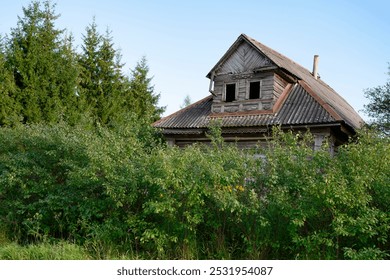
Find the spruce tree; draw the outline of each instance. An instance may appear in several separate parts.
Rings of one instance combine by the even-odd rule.
[[[24,16],[18,18],[17,27],[11,30],[11,37],[9,41],[7,53],[7,60],[9,65],[12,69],[14,78],[17,88],[17,96],[15,101],[21,105],[21,114],[25,123],[40,122],[55,122],[73,115],[75,110],[72,106],[77,103],[76,88],[77,69],[75,63],[71,40],[64,35],[64,30],[60,30],[55,27],[55,22],[59,16],[55,12],[55,5],[46,0],[42,5],[40,2],[32,2],[27,8],[23,8],[23,12]]]
[[[12,75],[11,71],[6,67],[5,51],[4,50],[3,38],[0,37],[0,126],[9,125],[13,125],[18,122],[18,116],[20,109],[18,105],[15,101],[15,93],[16,89]]]
[[[97,29],[97,25],[94,18],[92,23],[86,29],[86,33],[83,37],[82,53],[79,58],[80,72],[80,92],[83,96],[91,113],[95,120],[101,124],[108,124],[113,121],[117,121],[122,112],[123,97],[126,83],[126,78],[123,74],[120,52],[114,48],[113,40],[110,31],[107,29],[105,36],[101,35]]]
[[[192,102],[190,96],[187,94],[184,99],[182,105],[179,107],[182,109],[192,104]]]
[[[96,115],[96,110],[98,101],[97,98],[98,87],[99,81],[98,50],[102,40],[102,36],[98,33],[97,28],[95,21],[86,28],[86,35],[83,35],[82,53],[78,59],[78,63],[80,71],[79,78],[79,94],[85,99],[87,108],[91,113]]]
[[[165,107],[159,107],[158,102],[161,95],[154,92],[154,87],[151,83],[153,77],[149,77],[149,69],[146,57],[142,57],[133,70],[131,70],[130,84],[129,88],[130,94],[126,101],[127,109],[132,112],[138,117],[150,120],[152,122],[158,120],[161,116],[161,114],[165,111]]]

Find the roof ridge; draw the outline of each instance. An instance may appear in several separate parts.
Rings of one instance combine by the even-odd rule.
[[[304,82],[321,100],[325,106],[329,107],[335,113],[350,125],[355,128],[360,127],[363,120],[354,109],[351,104],[349,104],[345,98],[338,93],[322,79],[315,79],[311,71],[291,59],[269,47],[246,35],[242,34],[241,36],[266,56],[280,68],[284,69]]]
[[[304,70],[314,79],[315,79],[311,71],[297,62],[279,52],[271,48],[264,44],[249,36],[245,34],[241,34],[243,35],[249,40],[253,41],[257,44],[262,46],[275,53],[284,59],[288,60],[294,64],[298,66]],[[317,81],[330,89],[336,93],[337,93],[332,87],[323,80],[320,78],[317,79]],[[280,67],[285,69],[284,67],[280,65],[276,62],[271,59],[274,63],[275,63]],[[303,77],[299,77],[303,80],[305,79]],[[294,74],[295,76],[295,73],[291,73]]]
[[[242,33],[219,60],[207,75],[210,79],[212,75],[224,61],[230,57],[241,44],[247,44],[260,54],[265,56],[271,62],[282,72],[287,75],[291,75],[294,81],[292,84],[298,85],[311,99],[310,104],[317,104],[324,117],[315,112],[316,120],[309,119],[304,113],[303,106],[299,107],[299,114],[304,114],[301,116],[291,116],[283,121],[281,118],[287,118],[283,114],[292,110],[289,106],[298,106],[295,104],[287,104],[292,92],[296,92],[296,87],[292,86],[288,89],[284,89],[285,94],[280,96],[274,106],[276,106],[272,112],[264,111],[241,112],[230,113],[226,112],[217,114],[212,112],[212,102],[213,96],[210,95],[178,111],[155,122],[153,126],[164,128],[200,128],[205,126],[206,120],[215,117],[221,117],[226,121],[226,125],[244,126],[277,124],[279,119],[281,123],[292,124],[301,124],[303,121],[314,124],[322,121],[346,124],[354,129],[360,126],[362,119],[348,102],[322,79],[316,79],[309,70],[288,57],[248,36]]]
[[[254,45],[263,52],[264,52],[262,49],[255,45],[259,45],[274,53],[284,59],[289,61],[294,64],[298,66],[306,71],[310,74],[311,74],[310,70],[309,70],[300,64],[288,57],[270,47],[245,34],[242,34],[247,40],[252,41],[256,44]],[[280,67],[285,69],[284,67],[277,62],[270,58],[275,64]],[[265,52],[264,54],[269,58],[269,57]],[[291,73],[294,74],[295,76],[295,73]],[[298,77],[301,78],[302,80],[302,77]],[[286,70],[288,70],[287,68]],[[289,72],[291,72],[290,70]]]

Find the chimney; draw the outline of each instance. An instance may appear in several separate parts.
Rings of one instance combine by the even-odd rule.
[[[314,55],[313,66],[313,73],[312,73],[315,79],[317,80],[318,76],[318,65],[319,55]]]

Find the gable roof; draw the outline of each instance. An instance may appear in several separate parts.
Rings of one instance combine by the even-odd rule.
[[[344,123],[354,129],[361,127],[363,120],[351,106],[336,92],[333,89],[320,79],[315,79],[310,71],[281,54],[250,37],[242,33],[238,38],[207,75],[210,79],[212,75],[233,53],[242,42],[246,42],[263,55],[267,57],[270,61],[287,74],[295,77],[299,81],[285,94],[287,96],[277,112],[254,112],[244,113],[240,112],[232,114],[211,114],[212,96],[209,96],[181,110],[154,123],[155,127],[163,128],[165,133],[173,133],[179,129],[198,129],[208,127],[210,120],[216,117],[221,118],[223,127],[262,126],[277,124],[284,125],[338,123]]]

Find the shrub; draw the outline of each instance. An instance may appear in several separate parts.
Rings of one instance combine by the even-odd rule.
[[[268,148],[244,151],[223,142],[217,127],[211,128],[212,145],[195,145],[182,149],[164,146],[155,130],[133,123],[127,126],[85,128],[81,126],[71,127],[64,124],[24,126],[0,129],[0,225],[5,235],[3,240],[9,239],[22,244],[36,245],[40,242],[59,244],[55,240],[66,240],[73,244],[81,245],[91,258],[202,259],[335,259],[388,258],[390,250],[389,233],[390,226],[389,205],[389,140],[367,131],[362,131],[356,141],[339,148],[337,155],[332,157],[326,142],[320,151],[314,151],[307,143],[313,142],[310,134],[297,135],[275,131]]]
[[[0,207],[1,224],[5,226],[10,236],[23,243],[42,240],[47,237],[67,239],[81,242],[94,232],[94,227],[103,223],[108,219],[115,219],[115,213],[119,197],[123,196],[124,188],[131,193],[131,187],[135,185],[131,180],[131,175],[127,171],[132,168],[130,158],[137,155],[137,150],[142,150],[132,135],[124,131],[120,133],[111,132],[105,128],[98,128],[94,130],[86,130],[81,127],[71,127],[64,124],[50,126],[36,125],[25,127],[21,126],[14,129],[4,128],[0,129],[0,196],[2,200]]]
[[[387,255],[389,251],[389,212],[388,204],[383,202],[388,199],[389,183],[389,141],[372,133],[364,131],[360,133],[358,141],[341,147],[337,155],[333,157],[329,154],[326,144],[321,151],[314,151],[308,146],[300,144],[304,142],[310,142],[310,135],[298,136],[291,133],[279,133],[266,152],[267,161],[264,167],[265,172],[260,174],[256,181],[265,185],[268,191],[266,198],[266,206],[260,216],[265,217],[270,228],[268,236],[263,236],[271,253],[267,257],[279,259],[335,259],[350,258],[356,251],[361,256],[367,256],[370,251],[374,257],[382,257]]]

